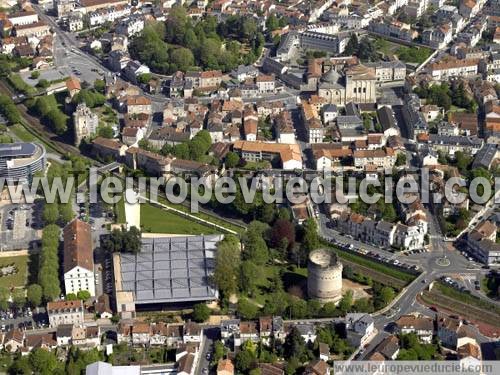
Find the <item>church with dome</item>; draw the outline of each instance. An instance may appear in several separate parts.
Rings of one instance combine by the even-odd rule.
[[[344,65],[330,64],[326,61],[316,61],[316,72],[322,72],[316,76],[317,92],[318,96],[326,99],[327,103],[343,106],[347,103],[351,102],[360,103],[376,103],[376,77],[374,69],[360,64],[348,64]]]

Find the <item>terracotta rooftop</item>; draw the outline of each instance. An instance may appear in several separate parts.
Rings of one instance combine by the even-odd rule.
[[[66,86],[69,91],[78,90],[82,89],[81,88],[80,81],[78,78],[72,76],[66,80]]]
[[[92,238],[90,225],[78,219],[75,219],[68,224],[67,224],[63,231],[64,251],[64,273],[69,271],[78,266],[92,272],[94,271]]]
[[[79,309],[83,308],[83,302],[80,300],[74,300],[72,301],[55,301],[47,303],[47,309],[49,312],[51,311],[69,309]]]
[[[282,161],[286,161],[293,160],[301,161],[302,159],[300,148],[298,144],[286,144],[270,143],[255,141],[257,142],[243,141],[239,140],[234,143],[234,148],[237,150],[241,150],[244,152],[258,152],[273,153],[280,154]]]
[[[96,145],[107,148],[118,150],[124,145],[118,141],[115,140],[102,137],[98,137],[93,140],[93,144]]]
[[[140,105],[149,105],[151,104],[151,100],[148,98],[138,95],[140,96],[128,96],[127,99],[127,106]]]
[[[218,363],[217,369],[217,373],[224,371],[228,372],[229,373],[234,373],[234,366],[230,359],[220,359]]]

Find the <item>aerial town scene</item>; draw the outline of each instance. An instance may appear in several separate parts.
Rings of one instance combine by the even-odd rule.
[[[500,0],[0,0],[0,374],[158,375],[429,374],[500,374]]]

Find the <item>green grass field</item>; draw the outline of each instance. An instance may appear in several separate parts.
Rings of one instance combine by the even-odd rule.
[[[10,125],[8,129],[13,133],[21,140],[27,142],[31,142],[36,140],[36,138],[23,127],[23,126],[19,124],[15,124],[11,126]]]
[[[118,224],[122,224],[126,223],[125,210],[124,200],[123,197],[122,198],[119,202],[115,204],[114,208],[116,217],[116,221]]]
[[[225,220],[221,219],[214,215],[210,215],[203,212],[199,212],[195,213],[191,212],[189,208],[181,204],[175,204],[170,202],[162,196],[158,196],[158,202],[164,204],[168,206],[184,212],[189,213],[199,218],[213,223],[234,231],[238,233],[242,233],[246,230],[243,227],[233,224]]]
[[[28,255],[23,256],[5,257],[0,258],[0,268],[13,264],[14,264],[17,269],[16,273],[12,275],[4,276],[0,277],[0,287],[5,287],[9,288],[14,287],[23,287],[27,283],[28,263]]]
[[[174,234],[186,234],[190,235],[211,234],[221,233],[213,227],[206,226],[172,212],[170,212],[146,203],[141,205],[141,227],[143,232]]]

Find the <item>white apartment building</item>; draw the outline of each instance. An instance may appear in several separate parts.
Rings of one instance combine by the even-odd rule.
[[[93,246],[90,225],[78,219],[75,219],[63,229],[64,247],[64,281],[66,294],[72,293],[76,294],[80,291],[87,290],[91,296],[95,296],[94,262],[93,261]]]
[[[49,302],[47,305],[47,311],[49,319],[49,323],[50,327],[56,327],[62,324],[66,324],[77,325],[83,324],[84,320],[84,313],[83,302],[80,300],[75,300],[73,301],[61,301]]]
[[[8,16],[9,21],[11,22],[13,26],[23,25],[27,25],[37,23],[39,20],[38,15],[36,12],[32,11],[22,11],[24,12],[20,12],[12,14]]]

